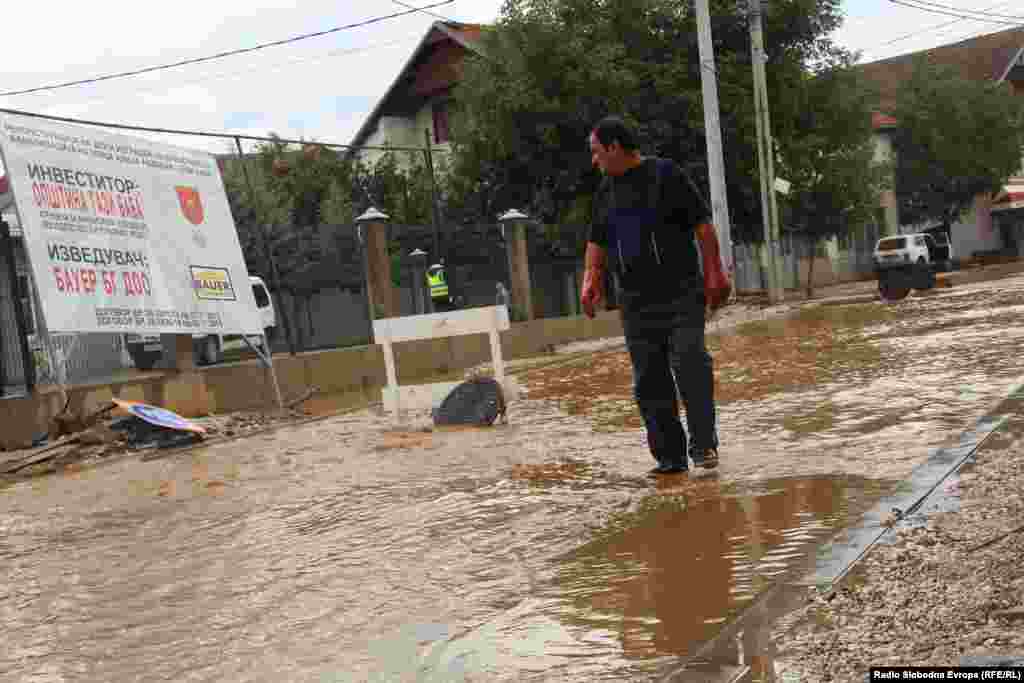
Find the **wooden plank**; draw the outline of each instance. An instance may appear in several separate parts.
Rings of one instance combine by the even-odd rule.
[[[489,306],[448,312],[380,319],[373,322],[374,339],[376,343],[388,342],[393,343],[415,340],[483,333],[488,333],[493,329],[500,331],[510,329],[508,310],[506,306]]]
[[[386,341],[382,344],[386,368],[388,389],[398,390],[397,371],[396,364],[391,343]],[[392,395],[392,403],[385,403],[385,407],[397,416],[399,409],[399,395],[397,392]]]
[[[492,330],[489,335],[494,371],[494,377],[499,383],[503,383],[505,378],[505,370],[501,347],[499,334],[496,330]]]

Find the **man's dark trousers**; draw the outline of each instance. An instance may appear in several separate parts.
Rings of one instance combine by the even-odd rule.
[[[714,402],[714,383],[712,359],[705,346],[705,322],[704,299],[701,295],[687,297],[686,303],[675,302],[671,305],[646,307],[641,311],[624,312],[623,321],[627,346],[632,361],[634,380],[634,395],[647,432],[648,443],[653,456],[661,464],[686,466],[687,434],[680,422],[677,389],[685,407],[689,437],[696,448],[718,448]]]

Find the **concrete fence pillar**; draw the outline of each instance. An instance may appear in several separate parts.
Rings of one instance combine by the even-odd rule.
[[[390,217],[372,207],[356,219],[357,236],[362,247],[365,281],[371,320],[390,317],[396,317],[400,315],[398,296],[391,279],[391,261],[388,253],[386,228]]]
[[[525,214],[513,209],[502,215],[499,219],[506,246],[511,282],[511,306],[528,320],[534,320],[527,240],[527,223],[529,219]]]
[[[195,417],[209,414],[213,406],[212,400],[205,381],[205,377],[197,368],[195,360],[193,339],[191,334],[160,334],[163,350],[163,365],[177,372],[167,377],[162,385],[158,402],[163,407],[186,417]]]

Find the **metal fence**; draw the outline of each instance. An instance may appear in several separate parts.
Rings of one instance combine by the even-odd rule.
[[[61,369],[68,384],[80,384],[111,379],[133,366],[125,348],[122,335],[107,333],[81,333],[77,334],[51,334],[52,356],[48,353],[41,341],[35,355],[39,384],[59,382]]]
[[[736,244],[733,248],[735,263],[734,287],[739,292],[767,290],[767,252],[763,244]],[[801,241],[788,234],[780,237],[780,246],[782,253],[782,261],[783,287],[788,288],[799,287],[799,263],[801,256]]]
[[[880,233],[879,226],[868,224],[837,239],[837,255],[829,259],[828,265],[831,269],[831,281],[838,282],[853,280],[871,273],[873,269],[872,251]],[[816,245],[799,233],[791,232],[780,235],[780,246],[782,257],[783,286],[787,288],[799,288],[805,286],[806,270],[811,257],[823,258],[827,253],[823,242]],[[767,254],[763,244],[736,244],[734,248],[735,268],[734,285],[739,292],[767,290]]]
[[[30,351],[27,344],[28,323],[31,313],[29,306],[31,287],[29,274],[20,274],[24,267],[24,259],[18,255],[20,241],[12,238],[7,224],[0,220],[0,397],[23,396],[30,390],[35,380]]]

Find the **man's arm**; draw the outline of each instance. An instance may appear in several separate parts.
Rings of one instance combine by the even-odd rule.
[[[604,281],[607,253],[606,249],[593,242],[588,241],[586,246],[585,259],[585,270],[581,298],[581,305],[586,315],[591,318],[595,317],[596,307],[604,297]]]

